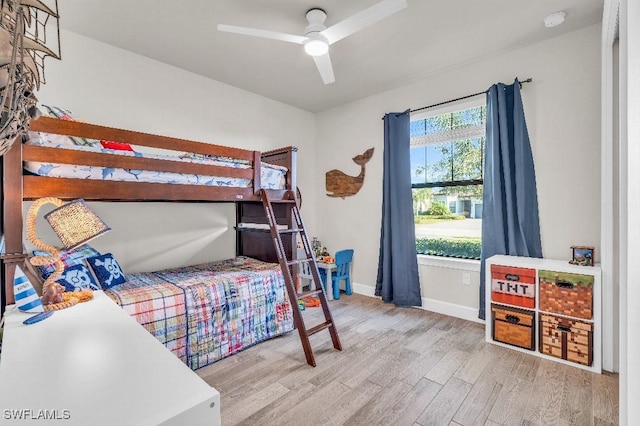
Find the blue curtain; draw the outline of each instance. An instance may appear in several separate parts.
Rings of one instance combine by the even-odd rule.
[[[488,89],[487,103],[486,138],[484,174],[482,228],[482,240],[479,317],[485,319],[485,260],[493,255],[500,254],[542,258],[535,171],[520,90],[520,84],[516,78],[512,85],[497,84]]]
[[[384,157],[382,219],[378,270],[375,295],[382,297],[384,302],[392,302],[398,306],[422,306],[416,251],[410,165],[410,116],[408,110],[402,113],[389,113],[384,116]]]

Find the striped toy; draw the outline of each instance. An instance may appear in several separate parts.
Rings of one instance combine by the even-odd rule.
[[[14,296],[16,305],[20,311],[32,313],[44,312],[44,308],[40,298],[35,290],[33,286],[20,267],[16,266],[14,277]]]

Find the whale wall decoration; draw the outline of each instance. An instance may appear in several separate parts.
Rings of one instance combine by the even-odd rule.
[[[339,170],[334,169],[326,173],[326,182],[325,184],[327,196],[334,197],[340,197],[344,199],[347,196],[352,196],[359,192],[364,182],[365,172],[365,165],[371,158],[373,156],[374,148],[370,148],[363,153],[352,158],[355,163],[361,167],[360,175],[355,176],[351,176]]]

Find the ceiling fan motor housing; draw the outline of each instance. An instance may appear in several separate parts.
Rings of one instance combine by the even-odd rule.
[[[314,8],[309,10],[306,14],[306,18],[309,24],[305,29],[305,36],[309,36],[309,33],[320,32],[326,29],[324,23],[326,19],[326,12],[323,10],[318,8]]]
[[[324,10],[317,8],[307,10],[306,17],[309,23],[305,30],[305,35],[307,38],[303,44],[307,53],[312,56],[320,56],[327,53],[329,44],[328,39],[320,32],[326,29],[324,22],[326,18],[326,14]]]

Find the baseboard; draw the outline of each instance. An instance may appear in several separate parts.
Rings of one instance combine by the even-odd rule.
[[[352,288],[353,292],[362,295],[370,297],[376,297],[375,294],[375,287],[370,286],[368,285],[352,282]]]
[[[422,299],[422,309],[451,316],[470,321],[485,324],[484,320],[478,318],[478,309],[466,306],[454,304],[433,299],[423,298]]]
[[[459,305],[428,298],[422,298],[422,309],[470,321],[484,324],[486,322],[478,318],[478,310],[467,306]],[[352,283],[353,292],[362,295],[370,297],[375,297],[375,288],[368,285],[356,283]]]

